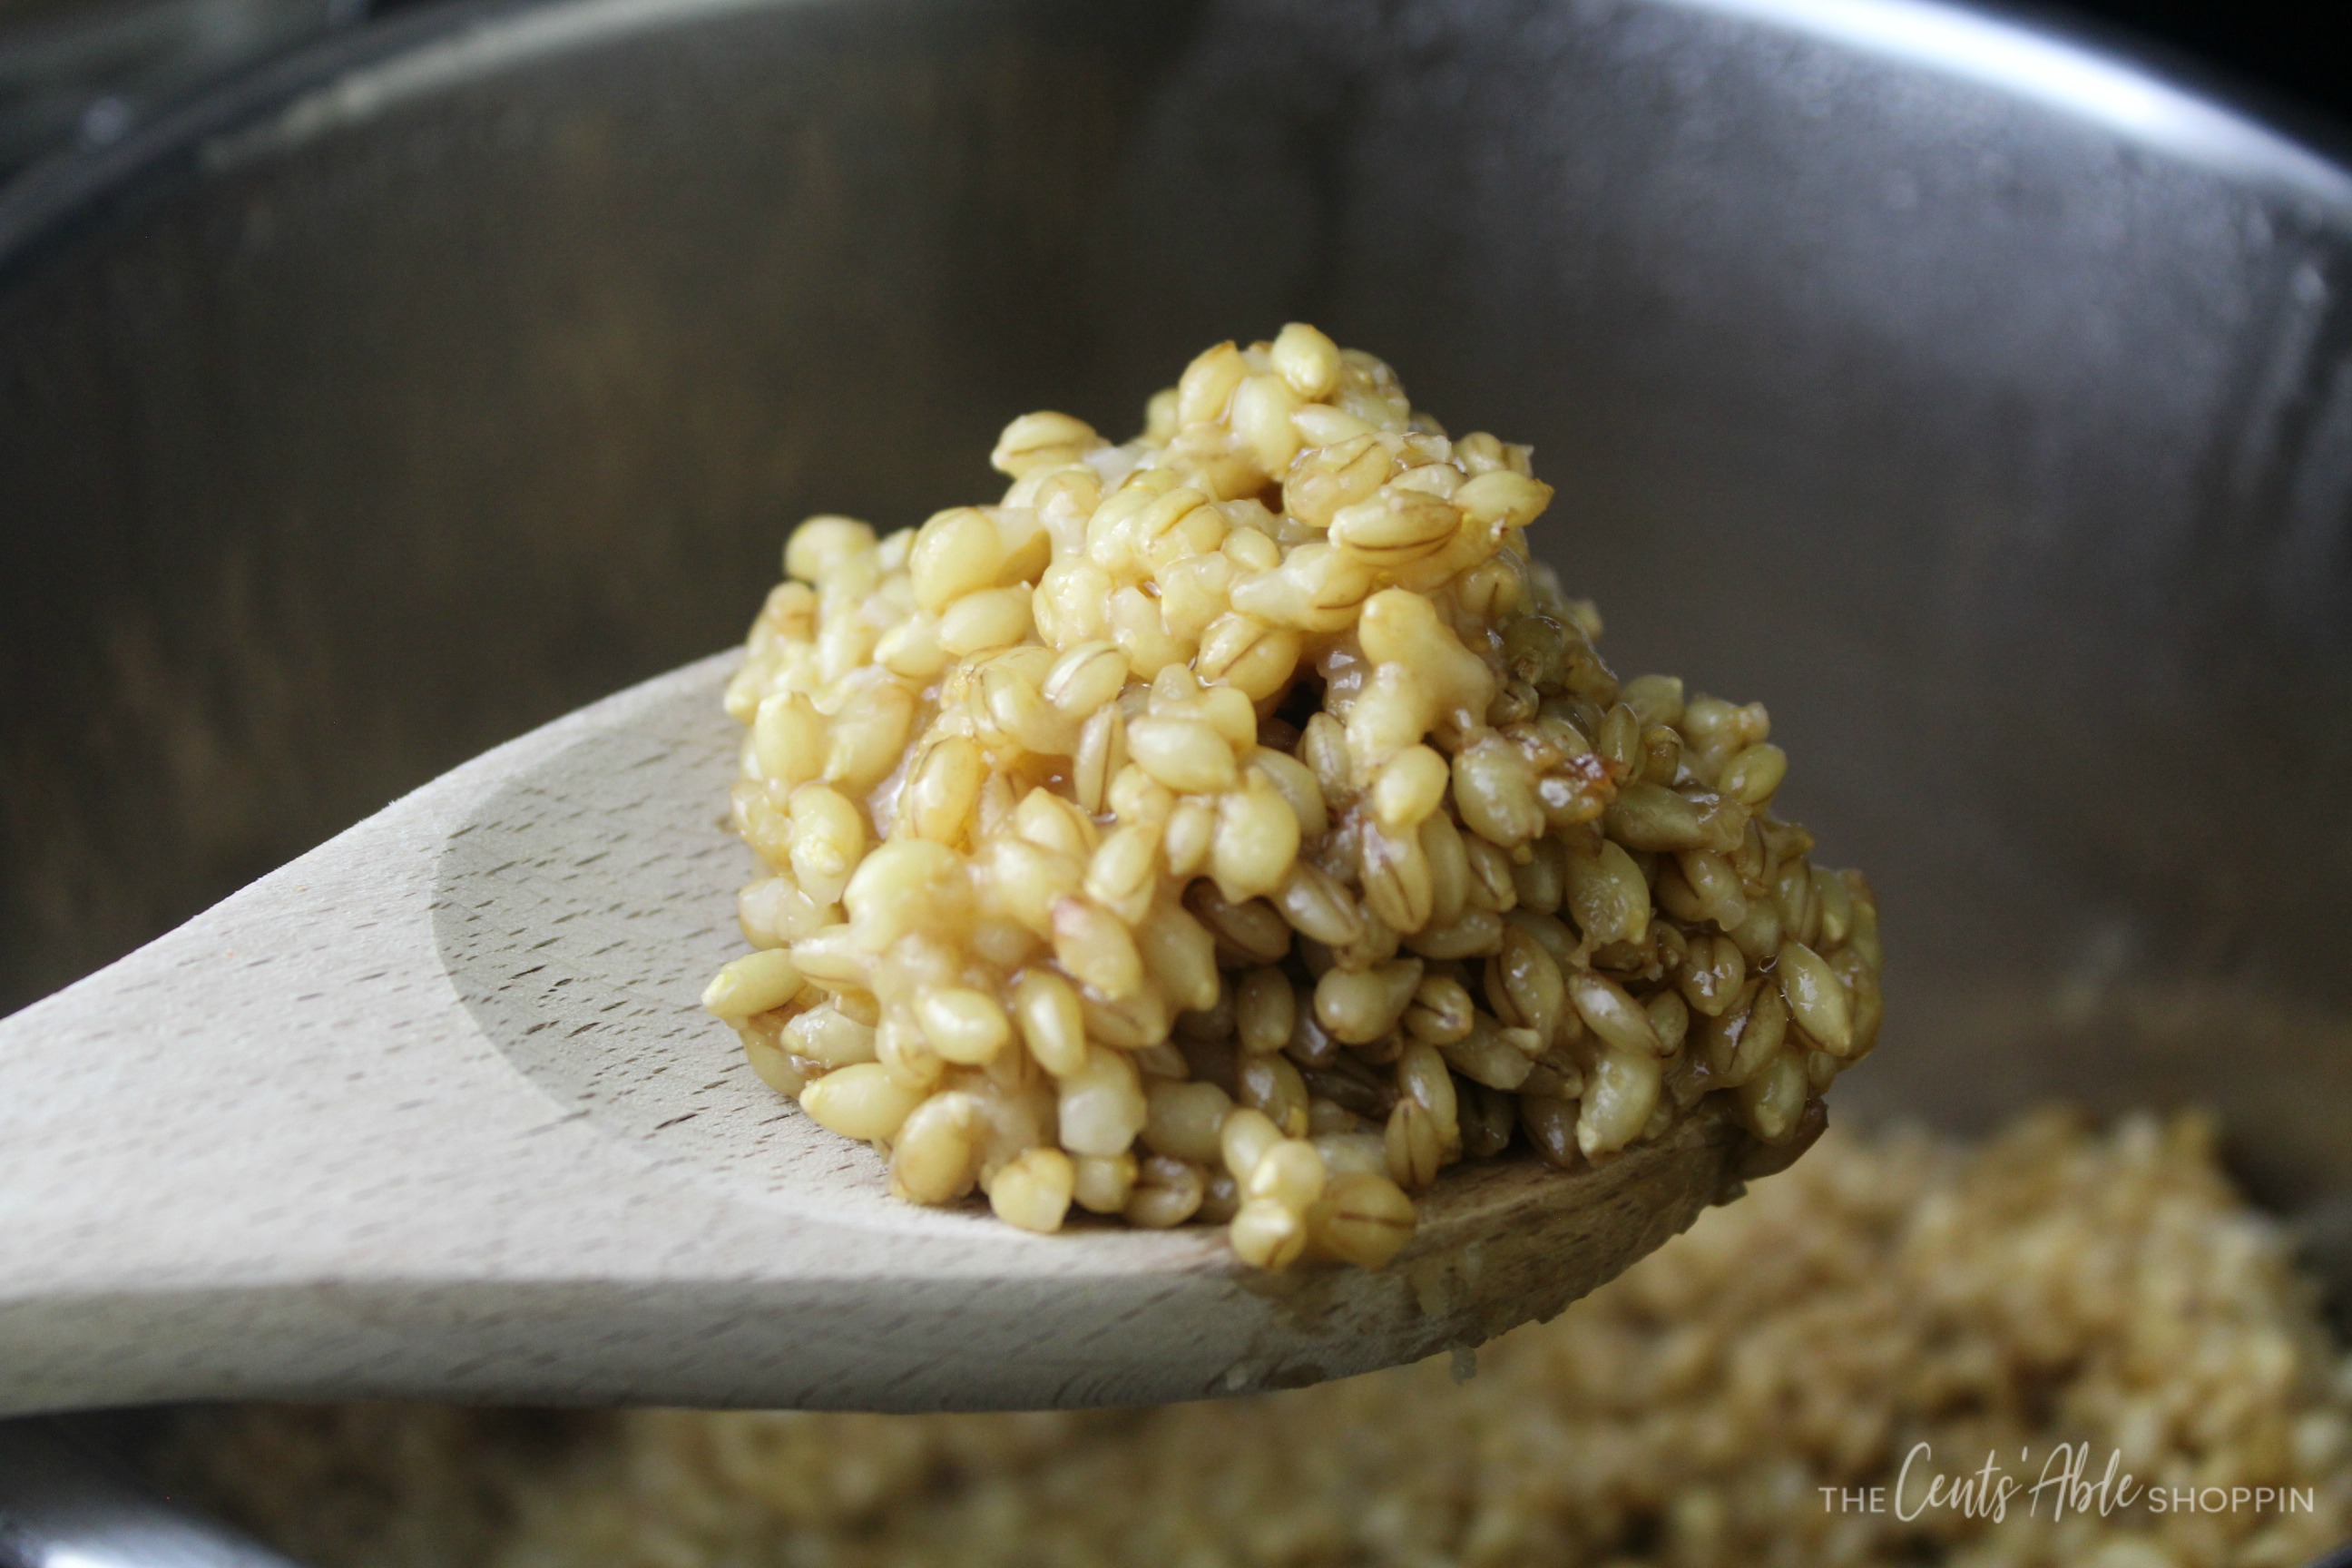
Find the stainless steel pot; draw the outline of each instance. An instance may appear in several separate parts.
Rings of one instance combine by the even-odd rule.
[[[1841,1109],[1975,1127],[2036,1098],[2216,1107],[2244,1179],[2305,1228],[2341,1300],[2352,1296],[2352,174],[2210,100],[2030,32],[1911,0],[1245,0],[1142,8],[1021,0],[561,0],[453,6],[332,41],[100,153],[37,170],[0,200],[0,1005],[23,1002],[131,945],[446,765],[555,712],[727,641],[748,618],[788,523],[820,508],[905,524],[988,483],[978,457],[1010,414],[1051,404],[1121,432],[1192,347],[1304,317],[1382,353],[1450,420],[1531,438],[1560,494],[1545,549],[1608,613],[1612,659],[1769,703],[1797,764],[1790,801],[1837,860],[1871,868],[1892,938],[1888,1047],[1841,1089]]]

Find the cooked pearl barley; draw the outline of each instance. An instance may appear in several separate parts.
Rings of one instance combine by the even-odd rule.
[[[1187,879],[1203,868],[1213,845],[1215,828],[1215,810],[1205,799],[1196,796],[1179,801],[1168,816],[1163,843],[1164,858],[1171,878]]]
[[[1242,1063],[1236,1073],[1237,1099],[1245,1105],[1264,1114],[1288,1136],[1304,1136],[1308,1129],[1308,1094],[1298,1068],[1283,1056],[1254,1057]]]
[[[1621,1050],[1653,1055],[1663,1055],[1663,1047],[1645,1010],[1614,982],[1597,974],[1580,973],[1568,981],[1568,993],[1583,1022],[1612,1047]]]
[[[1815,899],[1810,868],[1799,860],[1783,865],[1772,879],[1770,895],[1780,907],[1784,935],[1798,944],[1809,944],[1818,937],[1820,910]]]
[[[1693,1008],[1711,1018],[1720,1016],[1739,994],[1747,974],[1745,956],[1729,936],[1719,934],[1711,938],[1700,937],[1692,942],[1676,983],[1684,997]]]
[[[1211,725],[1200,720],[1182,718],[1147,718],[1129,721],[1127,739],[1129,753],[1153,778],[1180,793],[1204,793],[1228,788],[1236,781],[1237,768],[1230,744]]]
[[[917,1002],[917,1014],[928,1041],[940,1056],[951,1062],[977,1066],[992,1061],[1011,1037],[1011,1027],[1004,1012],[992,994],[967,987],[953,987],[929,992]]]
[[[1118,445],[1067,415],[1032,412],[1006,426],[991,459],[1013,482],[995,504],[951,508],[885,540],[854,519],[814,518],[794,533],[724,704],[749,729],[730,818],[763,866],[737,905],[751,952],[710,982],[705,1006],[739,1032],[754,1071],[831,1130],[887,1146],[896,1192],[919,1202],[958,1202],[977,1185],[1008,1223],[1052,1232],[1072,1205],[1149,1226],[1224,1221],[1242,1258],[1275,1268],[1311,1254],[1377,1268],[1412,1237],[1412,1200],[1452,1163],[1527,1140],[1556,1165],[1605,1159],[1720,1095],[1759,1139],[1791,1139],[1835,1071],[1872,1048],[1883,1015],[1876,911],[1865,881],[1811,865],[1810,837],[1770,816],[1788,766],[1763,709],[1689,692],[1669,675],[1617,682],[1591,647],[1601,622],[1528,552],[1526,532],[1551,500],[1525,449],[1480,432],[1452,442],[1409,405],[1389,367],[1295,322],[1270,343],[1213,346],[1149,405],[1145,435]]]
[[[823,515],[809,518],[796,530],[785,547],[784,568],[788,576],[808,583],[821,580],[845,562],[873,551],[877,538],[867,523],[836,516]]]
[[[1304,399],[1320,400],[1328,397],[1339,386],[1341,366],[1339,351],[1331,339],[1313,327],[1303,322],[1286,324],[1274,341],[1269,351],[1273,365],[1297,395]]]
[[[1454,502],[1469,520],[1485,529],[1526,528],[1548,507],[1552,495],[1552,488],[1527,476],[1506,470],[1494,470],[1470,479],[1454,492]]]
[[[1443,960],[1466,959],[1495,952],[1505,928],[1501,919],[1486,910],[1466,910],[1452,921],[1440,923],[1435,919],[1407,939],[1412,950],[1425,957]]]
[[[1383,1135],[1385,1161],[1390,1176],[1402,1188],[1409,1192],[1421,1190],[1432,1184],[1444,1162],[1444,1146],[1436,1121],[1422,1104],[1412,1099],[1402,1099],[1391,1112]]]
[[[1065,897],[1055,900],[1052,909],[1052,930],[1056,959],[1075,979],[1115,999],[1133,994],[1143,983],[1142,963],[1130,928],[1104,908],[1081,898]]]
[[[891,1138],[925,1096],[895,1081],[882,1065],[869,1063],[840,1068],[809,1082],[799,1096],[802,1108],[821,1125],[845,1137],[869,1142]]]
[[[1703,851],[1684,851],[1675,857],[1676,865],[1696,902],[1696,918],[1699,921],[1712,921],[1727,931],[1737,927],[1746,920],[1747,901],[1738,872],[1726,857]]]
[[[1475,1004],[1467,989],[1458,981],[1441,975],[1425,978],[1420,983],[1402,1021],[1406,1032],[1417,1040],[1440,1045],[1465,1037],[1473,1026]]]
[[[1540,943],[1522,926],[1507,928],[1496,956],[1490,960],[1486,994],[1497,1017],[1509,1024],[1529,1028],[1546,1044],[1554,1038],[1565,1018],[1568,1001],[1564,984],[1559,969]]]
[[[1087,424],[1064,414],[1043,412],[1022,416],[1006,426],[989,460],[999,470],[1017,477],[1040,467],[1068,460],[1069,457],[1106,444]]]
[[[1406,487],[1402,480],[1385,488],[1379,496],[1339,508],[1328,526],[1331,543],[1367,564],[1395,571],[1441,552],[1460,530],[1464,514],[1447,500]]]
[[[940,616],[937,635],[939,645],[948,653],[961,657],[1018,643],[1031,629],[1031,591],[1024,585],[970,593],[956,602]]]
[[[1846,993],[1828,963],[1802,942],[1791,942],[1782,946],[1776,969],[1780,990],[1795,1021],[1814,1041],[1835,1055],[1844,1056],[1853,1049],[1853,1034]]]
[[[1465,1089],[1462,1097],[1464,1152],[1467,1158],[1486,1158],[1501,1152],[1509,1144],[1516,1127],[1515,1100],[1512,1094],[1474,1079]]]
[[[1301,1214],[1321,1195],[1327,1177],[1322,1160],[1310,1143],[1295,1138],[1285,1140],[1266,1151],[1242,1179],[1244,1195],[1250,1199],[1273,1199]]]
[[[1686,700],[1684,682],[1678,678],[1654,673],[1634,678],[1623,683],[1619,695],[1643,726],[1674,725],[1679,722],[1685,713]]]
[[[952,1091],[933,1096],[914,1108],[894,1134],[890,1173],[893,1192],[911,1201],[927,1204],[943,1203],[968,1192],[974,1177],[982,1116],[978,1101],[970,1094]]]
[[[740,1030],[748,1063],[761,1080],[781,1094],[796,1099],[806,1083],[806,1076],[785,1051],[749,1032]]]
[[[1298,820],[1286,801],[1263,776],[1253,774],[1246,787],[1225,794],[1221,804],[1209,867],[1224,896],[1236,902],[1274,891],[1282,886],[1297,858],[1300,842]]]
[[[1297,523],[1315,529],[1328,528],[1338,511],[1373,494],[1391,472],[1391,457],[1373,435],[1312,431],[1309,439],[1328,433],[1338,438],[1301,453],[1290,466],[1282,486],[1286,515]]]
[[[1049,971],[1034,969],[1024,973],[1013,989],[1013,1002],[1023,1037],[1032,1058],[1053,1077],[1066,1078],[1078,1072],[1087,1062],[1082,1008],[1078,995],[1067,981]]]
[[[1198,1211],[1205,1196],[1206,1180],[1203,1171],[1187,1161],[1154,1154],[1139,1162],[1136,1180],[1122,1213],[1129,1224],[1145,1228],[1168,1228],[1185,1223]]]
[[[1533,1067],[1531,1057],[1521,1042],[1534,1042],[1532,1031],[1498,1031],[1482,1016],[1462,1039],[1442,1046],[1439,1050],[1449,1067],[1467,1082],[1460,1087],[1465,1092],[1473,1084],[1506,1091],[1516,1090],[1525,1082]]]
[[[1056,662],[1041,688],[1045,698],[1066,714],[1087,717],[1116,699],[1125,688],[1129,674],[1125,660],[1114,644],[1093,640],[1072,648]]]
[[[866,857],[849,881],[843,899],[860,947],[877,952],[908,932],[964,924],[969,917],[970,887],[962,862],[946,847],[920,840],[902,840],[882,845]]]
[[[921,527],[909,558],[908,569],[915,599],[923,610],[937,616],[961,597],[989,586],[1003,563],[1002,542],[992,521],[977,508],[961,508],[937,514]]]
[[[1883,1019],[1884,997],[1877,973],[1851,946],[1839,952],[1830,963],[1849,993],[1853,1041],[1846,1056],[1853,1058],[1866,1054],[1874,1045]]]
[[[915,713],[916,699],[905,688],[891,681],[873,685],[834,718],[829,727],[823,777],[856,794],[869,790],[898,765]]]
[[[1398,1088],[1426,1111],[1433,1123],[1441,1144],[1450,1149],[1458,1148],[1459,1136],[1457,1092],[1453,1079],[1437,1049],[1419,1041],[1406,1046],[1400,1054],[1396,1067]]]
[[[1413,835],[1430,868],[1433,926],[1456,925],[1465,912],[1473,886],[1468,851],[1462,835],[1449,817],[1432,814],[1423,819]],[[1470,840],[1492,848],[1483,838]]]
[[[1730,1021],[1727,1031],[1735,1042],[1718,1077],[1727,1083],[1739,1086],[1754,1077],[1780,1053],[1785,1038],[1790,1016],[1780,992],[1769,986],[1760,990],[1746,1013]]]
[[[1246,1180],[1267,1152],[1284,1141],[1284,1133],[1264,1114],[1247,1108],[1235,1108],[1227,1113],[1219,1134],[1219,1157],[1236,1180]]]
[[[1465,837],[1454,831],[1453,840],[1460,846],[1469,873],[1468,898],[1480,907],[1505,914],[1517,906],[1519,898],[1509,854],[1482,838]],[[1453,825],[1442,816],[1432,816],[1429,824],[1444,823],[1449,831]]]
[[[1128,1152],[1148,1121],[1148,1106],[1135,1068],[1126,1058],[1102,1047],[1091,1047],[1085,1066],[1061,1080],[1058,1096],[1058,1123],[1061,1146],[1074,1153],[1109,1156]]]
[[[1178,904],[1163,901],[1148,915],[1137,933],[1148,976],[1158,996],[1171,1008],[1198,1013],[1215,1007],[1222,994],[1213,939],[1203,926]]]
[[[1332,1180],[1352,1173],[1386,1174],[1384,1140],[1380,1134],[1352,1129],[1317,1134],[1310,1141]]]
[[[1719,782],[1723,791],[1751,805],[1760,805],[1770,799],[1785,775],[1788,765],[1787,754],[1779,747],[1767,743],[1750,747],[1735,755],[1725,766]]]
[[[1525,1092],[1517,1100],[1520,1123],[1540,1159],[1560,1169],[1574,1169],[1582,1162],[1576,1134],[1580,1105],[1576,1100]]]
[[[1210,928],[1217,941],[1231,948],[1236,963],[1267,964],[1280,961],[1290,950],[1290,931],[1279,910],[1258,900],[1236,905],[1223,899],[1210,883],[1202,882],[1187,890],[1186,902]]]
[[[1223,1159],[1221,1131],[1234,1102],[1224,1091],[1210,1082],[1155,1082],[1147,1094],[1148,1112],[1142,1141],[1153,1152],[1206,1164]]]
[[[1649,1052],[1612,1048],[1601,1052],[1592,1072],[1592,1082],[1584,1099],[1576,1131],[1580,1151],[1589,1159],[1621,1149],[1644,1130],[1657,1101],[1663,1076],[1656,1057]]]
[[[1212,1168],[1204,1173],[1202,1199],[1192,1220],[1194,1224],[1217,1225],[1228,1223],[1237,1213],[1242,1202],[1238,1184],[1227,1172]]]
[[[1080,1206],[1093,1213],[1105,1215],[1120,1214],[1129,1201],[1138,1175],[1138,1162],[1132,1154],[1123,1152],[1114,1156],[1077,1156],[1073,1159],[1073,1199]]]
[[[1362,915],[1345,887],[1310,864],[1294,862],[1274,896],[1283,919],[1302,934],[1328,946],[1346,946],[1360,940],[1365,929]]]
[[[1781,1142],[1793,1133],[1808,1095],[1808,1079],[1800,1053],[1784,1048],[1760,1071],[1742,1084],[1737,1092],[1754,1135],[1769,1143]]]
[[[1705,825],[1697,805],[1684,795],[1660,784],[1643,782],[1625,785],[1608,807],[1602,820],[1611,837],[1630,848],[1651,852],[1698,847],[1705,838]]]
[[[1244,1049],[1254,1054],[1269,1054],[1280,1050],[1292,1036],[1297,1009],[1296,995],[1289,976],[1280,969],[1260,968],[1250,971],[1242,982],[1236,999],[1236,1037]]]
[[[1084,885],[1086,893],[1131,924],[1142,919],[1158,889],[1157,866],[1161,847],[1161,833],[1155,826],[1130,824],[1117,828],[1099,843],[1088,863]]]
[[[759,765],[761,777],[772,784],[787,786],[815,777],[823,768],[826,744],[825,725],[806,697],[796,693],[777,693],[761,700],[752,725],[753,758]]]
[[[1228,1226],[1232,1249],[1243,1261],[1274,1272],[1285,1270],[1302,1257],[1307,1237],[1307,1225],[1302,1214],[1275,1199],[1261,1197],[1246,1200]]]
[[[702,1005],[715,1016],[732,1021],[780,1007],[797,994],[803,984],[800,973],[786,952],[767,951],[746,955],[725,965],[704,990]]]
[[[1851,894],[1842,878],[1817,866],[1812,871],[1814,895],[1820,909],[1820,936],[1824,946],[1834,948],[1843,945],[1853,929],[1853,908]]]
[[[1651,916],[1652,892],[1640,868],[1622,845],[1604,839],[1588,850],[1580,845],[1570,847],[1566,856],[1566,909],[1580,929],[1597,942],[1640,942],[1645,936]]]
[[[1321,977],[1315,989],[1315,1016],[1319,1024],[1337,1039],[1349,1044],[1369,1044],[1395,1026],[1412,1002],[1422,977],[1423,964],[1419,960],[1402,960],[1361,972],[1330,971]]]
[[[1661,1056],[1671,1057],[1681,1051],[1689,1029],[1689,1009],[1681,995],[1671,988],[1654,992],[1643,1005],[1660,1044],[1659,1048]]]
[[[1059,1230],[1075,1194],[1076,1181],[1074,1161],[1060,1150],[1040,1147],[1025,1151],[996,1173],[988,1189],[992,1208],[1000,1218],[1020,1228],[1047,1234]]]

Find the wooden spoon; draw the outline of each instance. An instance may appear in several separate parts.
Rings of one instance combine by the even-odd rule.
[[[706,659],[583,710],[460,767],[82,983],[0,1023],[0,1414],[186,1398],[405,1397],[523,1402],[639,1402],[907,1410],[1157,1402],[1298,1384],[1465,1347],[1562,1308],[1687,1226],[1706,1204],[1738,1189],[1745,1140],[1710,1115],[1596,1168],[1566,1174],[1523,1157],[1455,1169],[1424,1197],[1416,1241],[1384,1271],[1312,1267],[1273,1277],[1237,1265],[1217,1226],[1155,1233],[1087,1225],[1037,1237],[971,1209],[920,1209],[888,1199],[877,1156],[824,1131],[751,1075],[733,1036],[698,1008],[705,977],[742,947],[732,910],[747,852],[716,822],[740,738],[718,701],[734,654]]]

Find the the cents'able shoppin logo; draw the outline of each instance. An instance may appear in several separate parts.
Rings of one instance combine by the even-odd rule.
[[[2070,1512],[2105,1517],[2122,1510],[2139,1509],[2150,1513],[2315,1512],[2315,1488],[2218,1486],[2183,1488],[2145,1484],[2123,1469],[2120,1451],[2110,1451],[2095,1476],[2091,1444],[2060,1445],[2050,1450],[2036,1473],[2029,1449],[2019,1450],[2020,1471],[2012,1474],[1996,1452],[1989,1451],[1978,1469],[1957,1474],[1936,1470],[1930,1446],[1923,1441],[1910,1448],[1894,1487],[1819,1487],[1825,1512],[1891,1514],[1906,1522],[1936,1510],[2000,1522],[2021,1501],[2027,1517],[2059,1520]]]

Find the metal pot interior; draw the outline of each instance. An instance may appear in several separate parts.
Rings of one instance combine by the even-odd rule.
[[[1839,1108],[1976,1129],[2040,1098],[2214,1108],[2252,1190],[2303,1222],[2342,1292],[2352,1274],[2352,176],[2197,99],[1965,14],[1898,5],[1865,37],[1804,0],[1525,6],[1491,0],[1253,0],[1146,9],[1027,0],[576,0],[430,12],[301,57],[102,157],[37,172],[0,204],[0,1005],[19,1005],[121,952],[442,769],[543,719],[733,639],[755,606],[788,525],[819,509],[901,526],[986,489],[982,454],[1010,415],[1063,406],[1123,436],[1194,348],[1305,318],[1384,355],[1450,424],[1531,440],[1559,496],[1542,548],[1606,613],[1612,661],[1769,706],[1797,765],[1786,798],[1835,862],[1868,868],[1885,904],[1895,1025]]]

